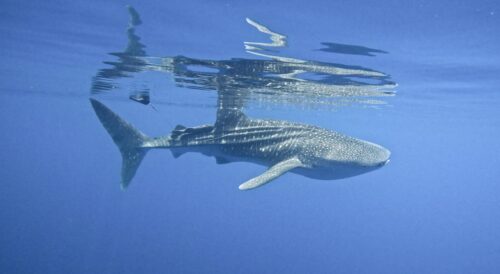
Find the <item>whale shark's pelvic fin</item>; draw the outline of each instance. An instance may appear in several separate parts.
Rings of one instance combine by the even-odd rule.
[[[295,168],[303,166],[302,162],[297,158],[295,157],[290,159],[280,162],[269,168],[267,171],[260,175],[247,181],[239,186],[239,190],[247,190],[251,189],[256,188],[270,182],[283,174]]]
[[[150,139],[148,137],[136,129],[130,124],[122,119],[103,104],[94,99],[90,99],[93,108],[100,121],[120,150],[122,157],[121,185],[122,189],[127,188],[135,174],[139,166],[147,151],[148,150],[142,146]]]

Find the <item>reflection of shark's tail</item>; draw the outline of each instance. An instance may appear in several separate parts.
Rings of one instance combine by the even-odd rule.
[[[130,124],[122,119],[103,104],[94,99],[90,99],[92,105],[96,114],[104,127],[108,132],[119,149],[122,155],[121,188],[125,189],[130,183],[147,151],[144,147],[145,142],[149,140],[148,137],[136,129]]]

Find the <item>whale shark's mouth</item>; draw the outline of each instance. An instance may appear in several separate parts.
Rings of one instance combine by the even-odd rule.
[[[383,162],[378,163],[377,166],[378,167],[382,167],[386,165],[390,162],[390,159],[388,159]]]

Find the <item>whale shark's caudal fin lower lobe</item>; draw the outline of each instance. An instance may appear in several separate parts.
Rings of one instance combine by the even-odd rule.
[[[100,102],[94,99],[90,99],[93,108],[100,121],[120,150],[122,157],[121,185],[122,189],[127,188],[130,183],[147,151],[147,148],[143,147],[144,143],[150,139],[148,137],[136,129],[129,123],[125,121]]]

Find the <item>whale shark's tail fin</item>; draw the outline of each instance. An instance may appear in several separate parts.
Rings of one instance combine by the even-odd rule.
[[[129,123],[125,121],[103,104],[94,99],[90,99],[93,108],[100,121],[120,150],[122,157],[121,185],[122,189],[127,188],[135,174],[142,160],[147,152],[147,148],[142,147],[146,144],[144,143],[150,139],[145,135],[136,129]]]

